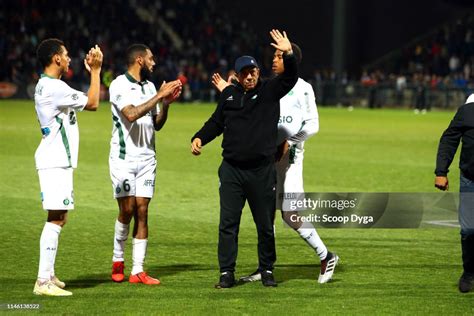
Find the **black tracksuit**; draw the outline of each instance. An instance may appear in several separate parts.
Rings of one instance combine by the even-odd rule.
[[[245,92],[240,84],[229,86],[221,93],[217,107],[211,117],[195,135],[192,139],[200,138],[204,146],[223,132],[222,151],[223,161],[219,169],[220,189],[220,215],[218,257],[221,272],[234,271],[237,256],[239,227],[242,209],[247,199],[257,228],[258,240],[259,270],[272,270],[276,259],[273,223],[275,212],[275,197],[276,173],[274,167],[274,156],[276,152],[277,128],[279,116],[279,100],[289,92],[298,81],[296,59],[292,56],[284,56],[284,73],[268,81],[259,81],[257,85],[253,90]]]

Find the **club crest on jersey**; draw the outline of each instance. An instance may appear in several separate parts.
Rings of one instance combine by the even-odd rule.
[[[79,96],[75,93],[71,95],[72,100],[74,100],[75,101],[79,99]]]

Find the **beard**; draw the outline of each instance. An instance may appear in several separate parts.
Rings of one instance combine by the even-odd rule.
[[[152,72],[147,68],[149,67],[143,66],[140,70],[140,75],[141,81],[150,80],[152,75]]]

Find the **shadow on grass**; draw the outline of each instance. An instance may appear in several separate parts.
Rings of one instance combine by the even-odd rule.
[[[216,266],[197,264],[173,264],[171,265],[158,265],[150,266],[147,269],[151,275],[158,274],[165,277],[174,275],[178,274],[182,272],[199,271],[211,271],[216,270]]]
[[[68,289],[79,288],[90,288],[98,286],[98,285],[111,282],[110,275],[111,274],[101,273],[99,274],[93,274],[82,276],[79,277],[73,280],[64,280],[65,283],[66,281],[67,287]]]

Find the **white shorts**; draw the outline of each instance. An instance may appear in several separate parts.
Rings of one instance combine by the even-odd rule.
[[[113,158],[109,159],[110,176],[111,176],[114,198],[130,196],[152,198],[154,193],[156,169],[157,164],[156,159],[153,157],[144,161],[129,161]]]
[[[38,171],[43,209],[48,210],[70,210],[74,209],[73,179],[73,168],[52,168],[50,169],[39,169]]]
[[[289,158],[289,151],[287,154],[278,162],[275,165],[277,173],[277,190],[276,209],[282,210],[283,200],[283,193],[304,193],[303,180],[303,159],[298,159],[292,163],[290,163]]]

